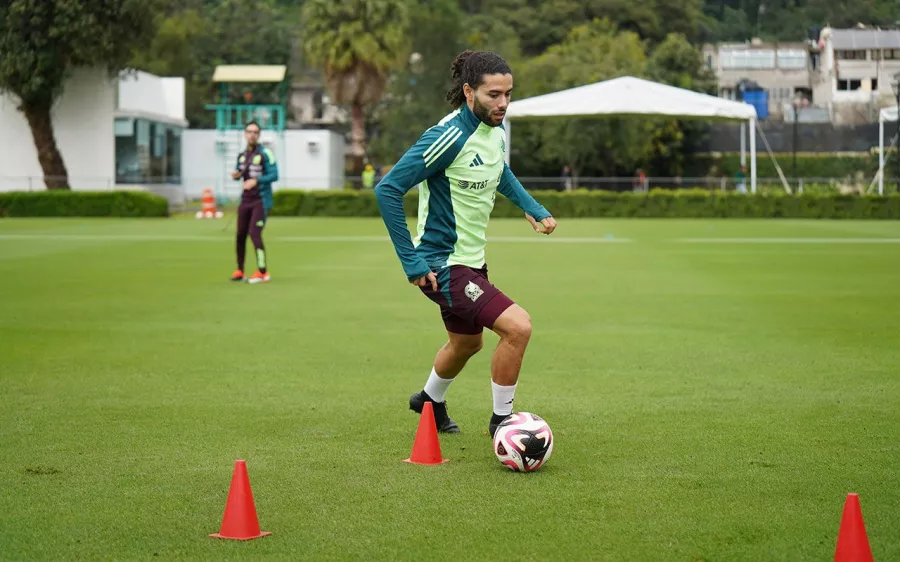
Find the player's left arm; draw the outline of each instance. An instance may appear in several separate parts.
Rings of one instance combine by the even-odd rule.
[[[241,156],[244,154],[242,153],[236,157],[235,162],[235,166],[233,170],[231,175],[233,179],[237,180],[241,177],[244,171],[241,161]]]
[[[264,171],[262,175],[257,178],[257,184],[268,184],[269,186],[280,178],[277,163],[274,154],[270,149],[267,148],[262,150],[262,154],[264,161]]]
[[[550,212],[533,198],[525,189],[512,172],[508,165],[504,163],[504,168],[497,190],[524,211],[527,218],[536,232],[540,232],[548,235],[554,231],[557,224]]]
[[[278,164],[275,160],[275,153],[267,148],[264,148],[261,153],[263,158],[263,174],[256,179],[256,183],[261,189],[264,183],[268,189],[272,189],[272,183],[278,181]]]

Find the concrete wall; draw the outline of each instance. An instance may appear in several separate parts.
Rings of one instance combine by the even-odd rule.
[[[803,123],[802,121],[797,124],[797,151],[802,152],[867,152],[873,147],[878,147],[878,123],[870,124],[838,127],[830,123]],[[740,125],[722,123],[710,125],[707,141],[701,148],[700,152],[740,152]],[[793,133],[793,123],[767,121],[760,124],[773,151],[777,153],[792,153]],[[757,148],[760,158],[764,157],[766,150],[761,138],[757,137]],[[886,128],[886,137],[892,134],[894,124],[888,124]]]
[[[783,111],[784,104],[791,102],[797,90],[806,90],[810,88],[811,82],[808,54],[805,54],[804,66],[799,68],[779,58],[778,52],[793,51],[808,53],[804,43],[787,43],[779,44],[755,42],[746,44],[724,43],[717,45],[705,45],[702,50],[704,59],[709,69],[715,73],[718,82],[719,96],[731,99],[737,99],[737,85],[744,80],[754,81],[769,93],[769,110],[772,117],[779,118]],[[755,61],[760,66],[756,67],[748,61],[743,61],[749,64],[738,66],[729,66],[726,60],[738,54],[762,57]],[[732,60],[731,65],[739,64],[736,60]],[[762,59],[769,59],[764,64]]]
[[[275,133],[264,130],[260,141],[275,152],[280,179],[274,186],[275,190],[287,188],[306,189],[337,189],[343,187],[344,175],[344,140],[339,134],[326,130],[285,130],[283,147]],[[184,132],[182,140],[182,170],[185,195],[189,198],[198,198],[205,187],[216,189],[217,185],[223,186],[228,197],[240,196],[239,184],[226,176],[233,168],[236,157],[244,146],[243,131],[229,132],[225,138],[228,154],[224,163],[220,161],[216,151],[217,131],[209,129],[191,129]]]
[[[115,159],[114,116],[116,85],[103,69],[78,69],[67,81],[63,92],[51,113],[56,141],[67,169],[72,188],[76,190],[105,190],[114,188]],[[45,189],[42,173],[30,128],[24,115],[16,109],[18,101],[9,95],[0,95],[0,131],[4,132],[3,148],[0,152],[0,191]]]
[[[178,77],[160,77],[144,72],[138,71],[123,74],[119,80],[117,106],[120,111],[141,114],[152,114],[179,120],[185,120],[185,79]]]

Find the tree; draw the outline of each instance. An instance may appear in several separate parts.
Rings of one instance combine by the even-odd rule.
[[[213,127],[215,123],[214,113],[206,110],[205,105],[216,101],[219,89],[211,81],[216,66],[222,64],[285,64],[290,60],[293,32],[287,14],[299,8],[277,4],[274,0],[220,0],[204,3],[200,0],[177,0],[178,5],[171,10],[158,15],[159,21],[158,30],[147,47],[135,52],[130,66],[161,76],[176,76],[186,78],[186,116],[192,127]],[[279,84],[248,84],[235,94],[234,102],[247,90],[261,103],[279,101]]]
[[[648,60],[647,68],[648,76],[651,80],[677,87],[714,95],[717,89],[715,76],[704,65],[701,52],[691,44],[682,33],[670,33],[662,43],[658,45]],[[669,119],[659,119],[653,130],[651,152],[649,158],[649,166],[655,175],[672,176],[680,176],[684,173],[686,156],[694,152],[706,130],[706,124],[699,121],[684,121]]]
[[[450,62],[465,47],[462,42],[464,26],[463,15],[455,0],[410,0],[410,26],[409,39],[415,60],[392,73],[386,92],[381,101],[372,108],[369,120],[375,133],[372,138],[368,153],[370,159],[377,163],[393,163],[408,148],[425,129],[433,125],[452,109],[445,101],[445,95],[450,83]]]
[[[807,25],[814,24],[828,24],[835,27],[851,27],[860,22],[870,26],[895,27],[900,19],[900,4],[894,0],[858,0],[854,2],[844,2],[837,0],[807,0],[804,11]]]
[[[192,127],[213,122],[211,115],[207,115],[204,105],[210,101],[209,82],[211,75],[202,77],[198,71],[201,66],[202,55],[199,49],[203,36],[210,31],[201,6],[197,8],[192,7],[158,15],[159,21],[156,34],[146,47],[135,51],[128,66],[160,76],[185,78],[185,115]]]
[[[409,47],[406,35],[409,16],[406,2],[402,0],[344,0],[338,3],[331,0],[308,0],[303,7],[304,32],[302,38],[304,49],[310,62],[321,67],[324,72],[327,87],[336,102],[349,105],[351,109],[351,141],[350,152],[355,170],[360,170],[366,153],[365,108],[377,102],[384,92],[390,71],[408,60]]]
[[[510,18],[521,39],[523,53],[534,56],[540,54],[553,45],[562,42],[568,34],[579,22],[590,21],[583,3],[576,0],[548,0],[533,7],[526,7],[515,10],[510,10]]]
[[[518,125],[514,126],[516,142],[526,146],[526,152],[537,155],[546,166],[555,165],[557,170],[564,165],[569,166],[575,178],[591,170],[610,176],[633,173],[634,168],[647,154],[649,137],[646,123],[638,119],[604,118],[585,119],[558,119]],[[610,20],[595,20],[574,28],[563,43],[552,47],[526,65],[523,73],[516,75],[517,92],[522,89],[523,98],[627,75],[644,76],[646,57],[641,39],[634,32],[619,32]]]
[[[197,46],[199,64],[195,73],[209,85],[216,66],[224,64],[243,64],[286,65],[290,61],[293,31],[289,22],[284,19],[281,9],[271,0],[220,0],[217,4],[211,5],[206,12],[206,31],[201,37]],[[252,93],[255,103],[278,102],[279,84],[248,84],[244,91]],[[235,92],[239,98],[244,92]]]
[[[147,43],[152,35],[156,24],[155,14],[161,6],[160,0],[6,0],[0,3],[0,91],[11,94],[18,100],[18,109],[24,113],[30,127],[47,189],[69,189],[67,168],[55,140],[51,111],[72,71],[79,67],[104,67],[115,77],[125,66],[133,50]]]
[[[678,33],[669,33],[666,38],[653,52],[648,61],[647,72],[650,79],[677,87],[710,94],[716,94],[716,79],[712,71],[705,67],[701,52],[689,42],[685,35]]]

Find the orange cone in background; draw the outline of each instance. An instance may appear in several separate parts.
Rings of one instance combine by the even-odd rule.
[[[272,534],[268,532],[261,532],[256,512],[245,460],[237,460],[235,465],[220,532],[208,536],[217,538],[241,540],[248,540]]]
[[[864,525],[858,493],[849,493],[846,499],[835,552],[835,562],[872,562],[873,558]]]
[[[404,460],[404,462],[426,465],[434,465],[449,462],[449,459],[443,459],[441,453],[436,424],[433,411],[433,405],[430,401],[426,401],[421,414],[417,431],[410,458]]]
[[[196,213],[196,218],[220,218],[225,214],[217,208],[216,198],[211,188],[205,188],[202,193],[201,203],[202,205],[201,210]]]

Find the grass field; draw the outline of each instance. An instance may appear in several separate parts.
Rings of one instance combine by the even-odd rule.
[[[229,283],[234,245],[223,221],[167,220],[1,220],[0,233],[0,559],[312,559],[800,561],[832,559],[845,495],[858,491],[875,560],[900,560],[900,222],[860,222],[633,220],[566,220],[549,240],[531,233],[525,220],[494,221],[488,249],[492,280],[532,314],[534,331],[517,394],[517,409],[542,414],[556,433],[554,456],[537,474],[511,474],[494,459],[486,432],[491,403],[488,367],[494,334],[448,393],[449,410],[463,433],[440,438],[447,465],[427,467],[406,464],[418,420],[405,403],[428,376],[434,352],[445,341],[437,308],[406,283],[380,220],[274,218],[266,232],[273,282],[258,286]],[[262,528],[274,535],[247,543],[207,538],[220,524],[234,461],[246,458]]]

